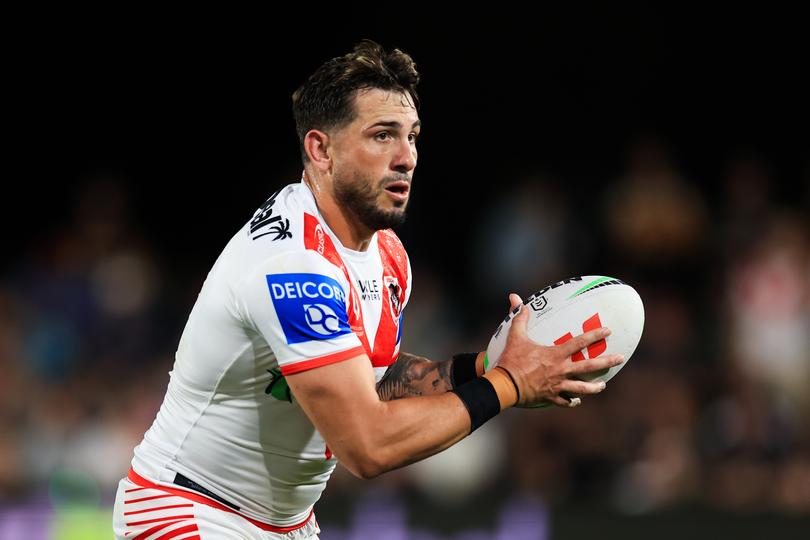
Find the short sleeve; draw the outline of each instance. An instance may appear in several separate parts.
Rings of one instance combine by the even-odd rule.
[[[352,358],[365,353],[360,340],[351,329],[347,315],[348,282],[340,270],[316,253],[308,251],[278,255],[262,263],[247,276],[237,291],[240,303],[244,307],[246,322],[255,328],[266,340],[273,351],[283,374],[288,375]]]

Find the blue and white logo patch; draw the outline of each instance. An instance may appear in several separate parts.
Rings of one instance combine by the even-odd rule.
[[[315,340],[324,340],[351,333],[346,310],[346,299],[344,290],[336,280],[325,275],[306,273],[266,274],[270,295],[288,344],[292,344]]]

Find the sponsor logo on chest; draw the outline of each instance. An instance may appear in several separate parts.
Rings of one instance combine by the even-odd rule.
[[[362,301],[378,301],[381,299],[380,290],[380,285],[378,279],[359,279],[355,281],[357,282],[359,295]]]

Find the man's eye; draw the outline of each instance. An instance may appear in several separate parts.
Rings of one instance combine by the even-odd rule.
[[[409,141],[412,142],[416,142],[418,138],[418,134],[414,133],[411,133],[409,136]]]
[[[380,140],[385,140],[389,138],[389,136],[388,132],[381,132],[376,135],[376,137]]]

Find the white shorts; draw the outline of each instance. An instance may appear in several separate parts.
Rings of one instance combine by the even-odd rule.
[[[113,513],[113,529],[116,540],[234,540],[318,540],[320,531],[314,513],[304,525],[287,532],[275,532],[261,527],[250,519],[227,508],[217,508],[215,502],[195,493],[160,486],[144,487],[125,477],[119,483]]]

